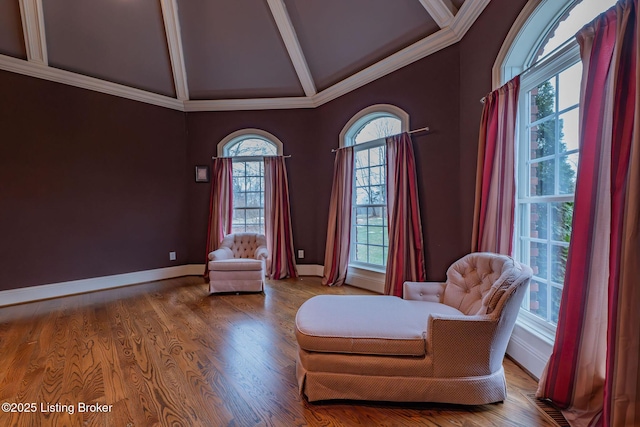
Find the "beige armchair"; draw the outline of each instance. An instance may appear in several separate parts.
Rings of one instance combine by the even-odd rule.
[[[257,233],[238,233],[225,236],[218,249],[208,254],[208,262],[210,285],[209,284],[210,293],[227,292],[262,292],[264,288],[266,261],[268,254],[265,236]]]
[[[448,269],[446,283],[405,282],[403,297],[326,295],[312,297],[299,308],[296,318],[295,331],[299,349],[296,368],[300,390],[311,401],[334,399],[421,402],[437,402],[461,404],[484,404],[505,400],[507,389],[502,362],[519,309],[532,273],[530,268],[518,263],[509,257],[490,253],[472,253],[457,261]]]

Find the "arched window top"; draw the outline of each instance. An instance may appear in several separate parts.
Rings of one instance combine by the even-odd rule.
[[[217,148],[218,156],[231,157],[246,157],[269,156],[282,155],[283,150],[282,142],[276,137],[268,132],[258,129],[243,129],[232,133],[226,137],[219,143]]]
[[[355,145],[392,135],[398,134],[409,130],[409,116],[406,112],[399,108],[388,104],[379,104],[365,108],[355,115],[344,127],[340,135],[340,146],[346,146]]]
[[[494,65],[492,74],[493,88],[496,89],[535,63],[573,37],[578,30],[597,16],[615,4],[616,0],[529,0],[514,23],[504,42]],[[577,43],[572,47],[578,56]]]

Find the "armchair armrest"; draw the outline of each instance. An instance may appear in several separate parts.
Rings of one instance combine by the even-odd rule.
[[[503,337],[498,336],[499,319],[489,315],[460,316],[442,315],[431,315],[428,320],[427,350],[433,357],[434,377],[460,377],[486,375],[496,372],[502,365],[504,350],[500,351],[506,344],[502,347],[498,341],[502,338],[508,341],[509,336]]]
[[[224,247],[222,247],[218,249],[209,253],[208,258],[211,261],[215,261],[231,259],[233,258],[233,253],[230,248]]]
[[[445,287],[445,283],[435,282],[404,282],[403,287],[403,299],[408,300],[414,300],[434,302],[442,302]]]
[[[262,259],[266,260],[268,257],[268,251],[266,246],[260,246],[255,250],[254,254],[254,258],[259,260]]]

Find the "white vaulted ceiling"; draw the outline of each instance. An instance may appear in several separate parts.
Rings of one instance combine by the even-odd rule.
[[[277,108],[314,108],[459,41],[491,0],[90,0],[3,0],[0,4],[0,69],[23,74],[184,111],[206,111]]]

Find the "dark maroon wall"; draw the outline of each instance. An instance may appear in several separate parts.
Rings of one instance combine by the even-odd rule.
[[[423,231],[426,253],[427,277],[431,280],[442,280],[449,264],[463,254],[459,241],[458,159],[459,155],[458,143],[459,55],[457,46],[453,46],[419,61],[320,107],[322,126],[320,133],[326,151],[339,145],[338,136],[345,124],[359,111],[373,104],[391,103],[409,113],[411,129],[416,129],[428,126],[431,132],[415,134],[413,138],[416,158],[418,184]],[[331,169],[320,171],[325,187],[331,189]],[[324,211],[320,219],[322,224],[326,224],[328,214]]]
[[[318,195],[327,191],[320,184],[314,170],[319,167],[317,158],[321,151],[316,144],[317,123],[315,110],[279,110],[189,113],[187,118],[188,132],[188,166],[191,170],[196,165],[211,163],[211,157],[217,154],[217,144],[229,134],[240,129],[257,128],[271,133],[283,142],[284,155],[292,155],[286,162],[289,180],[292,222],[295,248],[305,250],[305,259],[300,262],[312,264],[322,263],[322,257],[317,248],[318,226],[317,216],[319,211],[326,209],[323,204],[318,203]],[[188,188],[190,211],[189,250],[191,263],[204,263],[206,258],[206,236],[211,184],[195,183],[193,179]]]
[[[528,0],[492,0],[460,43],[460,161],[460,187],[459,191],[461,219],[461,245],[469,250],[471,246],[477,153],[477,148],[482,105],[479,100],[492,90],[492,68],[505,38],[514,21]]]
[[[360,110],[374,104],[384,103],[396,105],[410,114],[411,128],[430,127],[431,133],[418,134],[414,137],[424,233],[426,242],[428,277],[442,279],[447,266],[463,253],[459,233],[460,223],[458,189],[458,145],[459,61],[458,48],[453,46],[313,110],[284,110],[190,113],[187,118],[190,165],[206,164],[215,152],[217,143],[231,132],[248,127],[260,128],[272,133],[283,141],[285,154],[293,155],[287,162],[289,177],[295,248],[305,250],[305,260],[298,260],[302,264],[323,264],[329,201],[331,189],[334,155],[330,150],[339,146],[339,134],[346,123]],[[206,226],[210,186],[192,183],[189,193],[191,207],[190,262],[202,263],[204,259]]]
[[[187,258],[187,187],[184,113],[7,72],[0,72],[0,127],[2,134],[0,149],[0,290],[150,269],[185,263]],[[177,251],[178,261],[169,262],[168,251]]]

